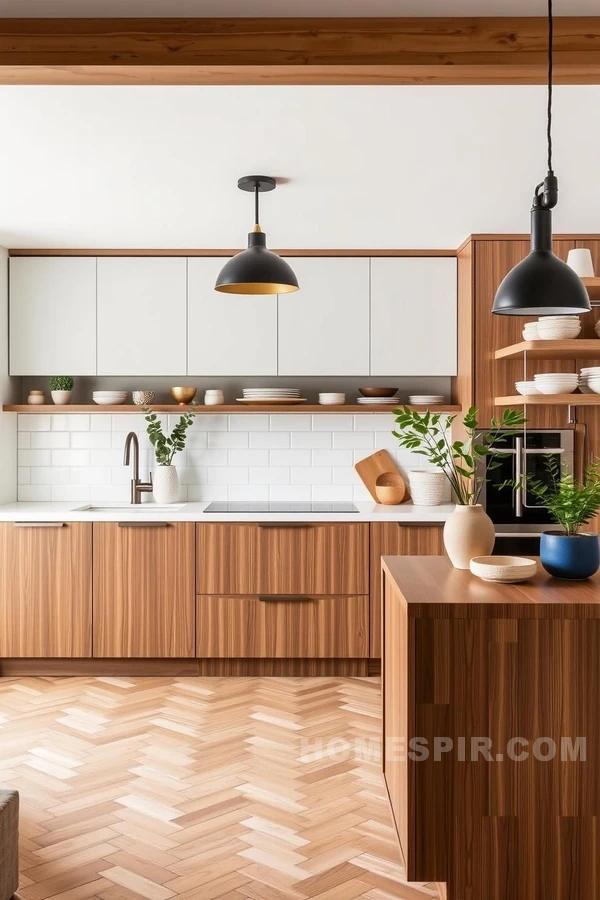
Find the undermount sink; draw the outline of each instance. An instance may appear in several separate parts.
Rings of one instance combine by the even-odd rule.
[[[141,514],[154,513],[159,513],[167,511],[171,512],[175,512],[182,509],[187,504],[165,504],[143,503],[141,504],[86,504],[79,507],[75,508],[74,512],[121,512]]]

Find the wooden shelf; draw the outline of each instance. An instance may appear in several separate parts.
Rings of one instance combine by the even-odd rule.
[[[435,406],[413,406],[400,402],[395,406],[387,404],[359,405],[317,405],[305,404],[283,405],[269,405],[265,404],[251,405],[241,404],[214,406],[197,405],[193,406],[169,404],[150,406],[153,412],[177,414],[192,410],[198,414],[257,413],[309,413],[313,414],[390,412],[406,405],[410,409],[421,411],[430,410],[442,412],[456,412],[462,410],[460,405],[446,403]],[[142,407],[135,405],[67,405],[63,406],[47,405],[6,404],[1,408],[6,412],[14,412],[24,414],[63,414],[106,413],[121,414],[142,413]]]
[[[558,405],[585,406],[600,406],[600,395],[596,394],[589,394],[574,393],[570,394],[542,395],[543,394],[525,396],[519,395],[500,397],[496,397],[494,401],[496,406],[511,406],[526,405],[549,406]]]
[[[546,340],[524,341],[499,349],[495,351],[495,359],[511,359],[519,357],[526,351],[529,359],[600,359],[600,339],[575,339],[571,340]]]
[[[591,300],[600,300],[600,277],[596,277],[592,278],[581,278],[588,292],[588,294]]]

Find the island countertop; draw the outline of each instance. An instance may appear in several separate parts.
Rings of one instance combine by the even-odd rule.
[[[541,567],[530,582],[500,585],[482,581],[468,571],[454,569],[447,558],[431,557],[383,557],[383,770],[409,881],[440,883],[446,900],[525,900],[547,897],[557,900],[596,900],[600,871],[600,716],[600,577],[574,583],[553,579]]]

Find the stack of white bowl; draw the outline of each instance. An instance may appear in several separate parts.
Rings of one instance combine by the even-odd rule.
[[[515,387],[518,393],[525,396],[530,395],[539,395],[540,393],[539,389],[534,381],[519,381],[515,383]]]
[[[580,388],[583,393],[600,393],[600,367],[585,367],[587,368],[582,368],[580,376]]]
[[[345,394],[338,392],[323,392],[319,394],[319,405],[344,405],[346,400]]]
[[[539,339],[538,328],[538,321],[525,323],[522,334],[525,341],[533,341]]]
[[[579,382],[579,376],[575,373],[543,373],[534,375],[535,385],[541,394],[551,395],[566,394],[572,393],[577,389]]]
[[[109,391],[106,390],[102,391],[93,391],[92,398],[95,403],[99,405],[122,405],[127,398],[128,392],[126,391]]]
[[[578,316],[569,315],[541,316],[538,321],[537,330],[540,339],[545,340],[557,340],[574,339],[580,334],[582,326]]]

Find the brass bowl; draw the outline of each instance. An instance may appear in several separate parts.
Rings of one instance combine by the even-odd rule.
[[[197,388],[190,386],[181,386],[177,387],[171,387],[170,392],[174,400],[180,405],[186,405],[191,403],[197,392]]]

